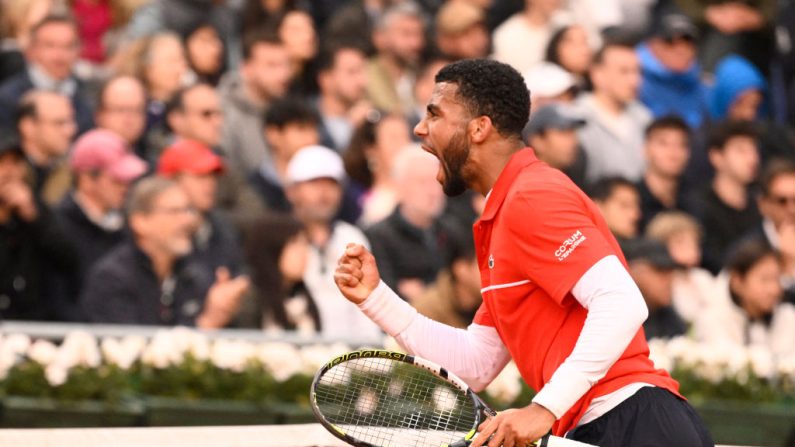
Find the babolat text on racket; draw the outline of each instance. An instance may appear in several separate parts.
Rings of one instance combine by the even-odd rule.
[[[335,436],[356,447],[467,447],[475,436],[479,424],[488,417],[497,413],[476,395],[463,380],[436,364],[412,355],[377,349],[362,349],[336,357],[321,368],[314,377],[310,393],[312,409],[319,422]],[[532,444],[541,447],[583,447],[589,445],[568,439],[547,435]]]

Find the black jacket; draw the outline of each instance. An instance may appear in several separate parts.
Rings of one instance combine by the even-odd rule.
[[[118,246],[96,263],[89,273],[80,301],[86,315],[90,321],[100,323],[134,324],[145,325],[181,325],[194,326],[196,317],[201,313],[206,295],[214,280],[214,273],[206,266],[188,257],[177,262],[174,267],[171,281],[160,281],[155,274],[150,259],[130,239]]]

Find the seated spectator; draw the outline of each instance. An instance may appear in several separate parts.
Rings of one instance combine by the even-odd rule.
[[[368,228],[366,233],[373,247],[374,256],[378,259],[382,279],[405,299],[411,302],[419,297],[428,285],[433,282],[444,264],[445,252],[451,248],[460,230],[448,221],[440,217],[445,205],[445,195],[436,179],[439,168],[438,160],[414,145],[405,148],[395,156],[393,168],[393,178],[397,193],[397,206],[390,216]]]
[[[666,211],[658,214],[650,221],[646,229],[645,236],[650,239],[658,240],[666,246],[672,258],[682,269],[675,271],[673,282],[673,305],[677,312],[687,323],[692,323],[716,298],[716,284],[715,279],[711,273],[699,267],[701,262],[701,239],[703,239],[703,230],[697,221],[691,216],[679,211]]]
[[[534,112],[547,104],[564,103],[572,103],[575,99],[578,88],[577,81],[573,75],[554,63],[548,62],[540,62],[524,73],[525,82],[530,92],[531,98],[531,117]]]
[[[579,137],[588,160],[586,178],[588,182],[594,182],[601,178],[609,176],[622,176],[632,181],[639,181],[644,171],[643,136],[644,130],[651,120],[651,113],[637,100],[641,79],[640,68],[638,58],[633,47],[620,41],[609,41],[595,54],[590,76],[593,86],[593,94],[582,94],[577,101],[588,124],[579,130]]]
[[[726,266],[728,278],[723,285],[726,299],[717,302],[700,315],[695,325],[695,335],[700,341],[715,344],[726,344],[739,347],[744,346],[759,347],[770,350],[774,355],[784,356],[795,353],[792,341],[795,337],[795,304],[782,302],[783,290],[779,280],[783,271],[782,259],[776,251],[764,242],[750,240],[740,244],[730,256]]]
[[[638,190],[640,194],[642,215],[640,224],[641,232],[652,218],[661,211],[681,210],[693,215],[699,213],[699,205],[684,183],[683,178],[690,154],[690,129],[682,119],[676,116],[665,116],[654,120],[645,130],[645,155],[647,166],[642,178],[638,185]]]
[[[336,219],[343,195],[342,185],[345,175],[342,160],[334,150],[320,146],[309,146],[298,151],[292,158],[287,167],[287,196],[293,208],[293,214],[304,228],[308,243],[303,281],[318,310],[321,332],[326,337],[345,337],[354,334],[363,338],[381,337],[381,330],[353,304],[343,298],[333,279],[336,263],[349,243],[369,245],[364,234],[355,226]],[[302,245],[299,239],[297,249]]]
[[[486,13],[478,4],[465,0],[451,0],[442,5],[436,15],[435,19],[436,45],[443,55],[450,60],[455,60],[471,58],[482,58],[488,56],[490,48],[490,36],[485,23]]]
[[[130,184],[146,172],[147,166],[145,162],[128,151],[126,143],[122,138],[109,130],[95,129],[86,133],[75,142],[69,161],[74,187],[57,206],[55,213],[63,230],[67,234],[79,256],[79,261],[75,267],[75,275],[64,279],[64,284],[58,288],[59,320],[79,321],[83,318],[75,304],[88,273],[95,263],[124,239],[124,218],[122,211]]]
[[[372,110],[372,106],[366,98],[367,79],[366,70],[366,55],[362,49],[350,44],[334,44],[326,47],[319,55],[317,81],[319,93],[316,103],[317,112],[320,116],[321,143],[341,153],[348,148],[354,130],[366,120],[367,113]]]
[[[534,113],[523,131],[523,135],[528,143],[533,149],[538,159],[566,173],[574,182],[582,187],[584,183],[585,167],[586,160],[580,150],[576,130],[584,125],[585,121],[571,108],[561,104],[551,104],[543,107]]]
[[[220,268],[214,272],[208,266],[191,259],[192,241],[198,222],[188,196],[178,184],[170,180],[154,177],[139,181],[131,192],[127,210],[131,238],[118,246],[95,264],[88,276],[80,301],[89,321],[99,323],[150,325],[183,325],[204,328],[219,328],[228,324],[238,311],[241,298],[250,285],[246,276],[232,277],[228,269]]]
[[[651,37],[637,48],[643,76],[640,91],[640,99],[649,109],[656,118],[673,114],[682,117],[691,128],[698,129],[707,117],[706,89],[701,80],[701,68],[696,59],[697,53],[697,29],[687,16],[680,14],[667,14],[657,19],[657,23]]]
[[[48,297],[48,279],[54,274],[69,275],[78,261],[77,256],[69,242],[69,236],[59,227],[46,206],[41,203],[34,190],[26,181],[28,171],[23,155],[15,141],[8,139],[0,143],[0,319],[44,320],[53,318],[53,307]]]
[[[85,84],[74,75],[74,66],[77,61],[79,50],[79,43],[76,24],[71,18],[65,16],[51,15],[43,19],[31,29],[30,41],[26,53],[26,69],[0,84],[0,128],[13,129],[14,119],[13,113],[24,94],[34,89],[54,91],[70,99],[79,133],[85,132],[93,127],[93,114]]]
[[[439,272],[435,281],[427,287],[424,293],[418,296],[412,303],[421,315],[454,327],[465,328],[471,324],[475,314],[482,302],[480,277],[474,244],[469,234],[466,239],[462,235],[461,240],[454,244],[454,248],[451,252],[445,268]]]
[[[544,52],[556,25],[556,21],[560,20],[562,12],[561,8],[562,2],[558,0],[525,0],[523,10],[513,15],[494,30],[492,37],[494,49],[493,58],[501,62],[507,63],[522,73],[544,59]],[[521,41],[521,45],[516,44]]]
[[[0,29],[2,29],[2,41],[0,41],[0,83],[13,76],[24,71],[26,66],[24,52],[29,45],[30,31],[34,26],[50,13],[53,5],[53,0],[6,0],[3,4],[3,13],[0,19]]]
[[[247,177],[264,163],[270,160],[269,152],[262,130],[262,117],[270,104],[287,93],[291,74],[287,49],[274,30],[264,29],[246,36],[243,43],[243,61],[237,70],[229,71],[222,79],[219,86],[225,123],[221,145],[229,169],[233,170],[243,177]]]
[[[243,233],[246,262],[252,270],[252,281],[258,295],[251,308],[243,308],[238,319],[242,326],[261,328],[268,333],[292,330],[305,334],[314,334],[322,331],[322,327],[318,307],[303,281],[309,255],[309,242],[301,224],[290,215],[279,213],[269,213],[256,220],[249,222]]]
[[[20,147],[30,168],[33,178],[33,187],[35,195],[51,206],[59,202],[68,191],[71,185],[69,170],[64,158],[68,151],[77,128],[72,107],[68,97],[59,93],[48,91],[33,90],[25,94],[19,102],[17,116],[17,130],[20,141]]]
[[[404,115],[412,109],[413,105],[412,89],[421,60],[422,53],[425,47],[425,18],[419,6],[414,1],[398,3],[390,6],[376,22],[372,38],[378,53],[369,60],[367,71],[368,85],[368,97],[375,107],[386,112]]]
[[[752,188],[758,176],[760,161],[756,140],[756,132],[750,123],[729,121],[713,129],[709,142],[709,160],[715,172],[714,179],[701,194],[701,221],[704,228],[704,267],[716,274],[724,266],[726,252],[730,245],[737,242],[742,236],[760,224],[761,218]]]
[[[183,39],[186,53],[187,62],[196,80],[201,83],[206,83],[213,86],[217,86],[222,75],[226,70],[226,49],[218,28],[209,23],[203,23],[188,32]]]
[[[578,87],[585,87],[589,69],[592,63],[594,52],[589,37],[588,32],[583,26],[577,25],[561,26],[551,37],[546,48],[545,60],[554,64],[562,68],[569,73],[576,79]]]
[[[166,148],[158,161],[157,174],[163,177],[171,179],[181,186],[188,197],[190,206],[197,214],[197,228],[193,238],[193,251],[192,256],[215,271],[221,268],[228,270],[234,277],[242,271],[242,257],[239,236],[232,225],[217,210],[215,198],[220,176],[226,170],[222,159],[207,146],[197,141],[183,139]]]
[[[589,196],[597,205],[606,221],[608,227],[619,242],[631,240],[638,236],[638,225],[641,217],[640,198],[637,186],[631,182],[621,177],[609,177],[597,181],[589,190]]]
[[[98,101],[94,117],[97,127],[111,131],[123,138],[128,146],[134,149],[137,154],[141,156],[145,155],[144,132],[146,128],[146,91],[141,81],[134,77],[121,75],[110,79],[101,86],[98,95]]]
[[[287,10],[276,19],[279,38],[284,44],[287,50],[290,62],[290,68],[292,84],[290,90],[293,95],[304,97],[314,96],[317,92],[317,86],[315,80],[317,74],[315,69],[314,60],[318,52],[318,38],[313,19],[308,11],[298,8],[293,8]]]
[[[649,315],[643,325],[645,334],[647,339],[658,338],[670,338],[685,334],[689,327],[673,306],[673,293],[674,271],[680,267],[671,257],[666,247],[659,241],[649,239],[639,238],[623,243],[622,249],[626,258],[631,276],[636,283],[647,304]]]
[[[366,227],[385,218],[391,214],[396,204],[396,185],[394,185],[392,173],[394,156],[410,143],[409,128],[404,118],[398,115],[384,115],[379,112],[373,112],[353,134],[349,148],[343,155],[346,172],[362,192],[359,201],[362,211],[362,215],[359,221],[361,226]]]

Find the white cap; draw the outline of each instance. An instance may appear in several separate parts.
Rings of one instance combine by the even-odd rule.
[[[554,97],[562,94],[576,85],[575,78],[567,71],[554,63],[548,62],[540,62],[534,66],[524,74],[524,79],[532,97]]]
[[[345,177],[345,172],[342,160],[338,153],[333,150],[323,146],[313,145],[301,149],[293,155],[288,164],[286,175],[288,183],[297,183],[322,178],[332,178],[340,183]]]

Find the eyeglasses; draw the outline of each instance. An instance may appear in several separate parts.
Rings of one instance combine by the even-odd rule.
[[[795,196],[778,196],[772,195],[768,198],[772,201],[777,205],[783,207],[789,205],[795,205]]]
[[[170,215],[187,214],[193,215],[197,214],[197,210],[195,208],[187,206],[189,207],[156,207],[151,209],[151,212],[155,213],[161,213]]]

